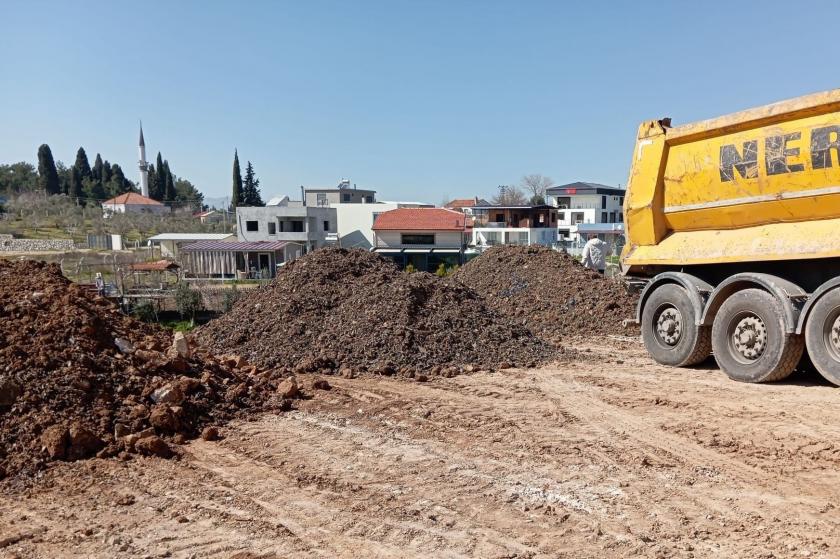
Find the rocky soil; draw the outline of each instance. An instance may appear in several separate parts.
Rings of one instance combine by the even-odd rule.
[[[652,363],[640,343],[600,339],[571,341],[592,359],[545,368],[471,374],[416,383],[386,377],[330,378],[333,389],[297,403],[296,410],[226,424],[221,442],[190,441],[180,461],[141,456],[127,462],[95,459],[61,464],[47,470],[39,484],[15,492],[0,481],[0,557],[36,558],[73,556],[96,558],[217,558],[308,559],[325,557],[395,559],[459,558],[576,559],[675,558],[826,559],[840,557],[840,467],[840,426],[837,421],[838,391],[815,376],[765,385],[731,382],[710,361],[693,369],[668,368]]]
[[[164,329],[141,323],[123,315],[109,300],[89,294],[63,277],[58,266],[37,262],[0,260],[0,477],[36,472],[52,461],[137,453],[168,457],[177,451],[170,445],[199,435],[206,426],[224,421],[244,410],[285,409],[291,406],[276,389],[287,379],[249,365],[241,358],[218,359],[202,351],[191,351],[185,340]],[[212,429],[204,434],[212,438]]]
[[[507,366],[531,366],[557,359],[563,352],[535,337],[527,328],[492,309],[471,289],[452,279],[442,279],[428,273],[405,273],[378,255],[359,249],[321,249],[286,265],[270,285],[248,294],[228,313],[199,329],[195,337],[203,345],[219,353],[238,352],[253,362],[268,367],[286,367],[299,372],[343,372],[347,374],[363,370],[389,375],[397,373],[420,378],[429,374],[503,368]]]
[[[488,307],[512,318],[519,324],[530,329],[536,335],[555,342],[565,336],[582,335],[631,335],[639,333],[635,330],[622,327],[622,320],[634,317],[638,297],[629,293],[619,281],[607,278],[585,268],[572,256],[539,246],[506,246],[492,248],[469,262],[455,273],[455,278],[485,298]]]

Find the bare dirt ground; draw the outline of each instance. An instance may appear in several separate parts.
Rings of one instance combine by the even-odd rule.
[[[94,460],[52,467],[30,490],[7,487],[0,498],[0,555],[23,557],[486,557],[490,558],[585,557],[835,557],[840,555],[840,391],[808,379],[773,385],[744,385],[727,380],[711,363],[687,371],[654,366],[638,343],[611,342],[605,349],[586,341],[592,359],[556,368],[482,373],[422,383],[388,379],[329,379],[334,388],[300,404],[297,411],[227,426],[223,442],[194,441],[184,447],[188,455],[180,461],[139,458],[130,461]]]

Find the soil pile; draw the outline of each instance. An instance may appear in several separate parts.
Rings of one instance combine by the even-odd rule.
[[[199,329],[196,335],[201,344],[221,353],[236,352],[253,362],[268,367],[291,367],[297,372],[348,372],[366,370],[386,374],[450,373],[457,369],[494,369],[503,366],[528,366],[553,360],[560,352],[534,336],[528,330],[490,309],[474,291],[451,279],[441,279],[431,274],[402,272],[392,263],[366,250],[329,248],[316,251],[286,265],[272,283],[246,296],[228,313]]]
[[[513,318],[518,323],[531,329],[533,333],[545,339],[555,341],[570,335],[634,335],[636,331],[622,326],[622,320],[633,317],[638,296],[628,293],[620,281],[603,277],[595,271],[585,269],[575,257],[545,247],[531,246],[505,246],[491,248],[459,269],[455,277],[484,297],[490,307]]]
[[[249,366],[241,359],[217,359],[203,352],[191,352],[184,338],[161,328],[139,322],[122,314],[109,300],[91,294],[63,277],[58,266],[37,262],[0,260],[0,477],[37,470],[52,460],[69,460],[136,452],[167,457],[174,452],[169,443],[197,436],[205,425],[220,422],[249,407],[289,407],[275,391],[280,379]]]

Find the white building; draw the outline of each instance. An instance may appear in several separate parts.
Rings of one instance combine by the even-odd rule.
[[[236,240],[236,235],[228,233],[162,233],[148,238],[152,246],[158,246],[160,251],[161,258],[178,259],[181,246],[202,241],[232,241]]]
[[[585,241],[578,230],[578,224],[623,224],[623,203],[626,189],[594,183],[582,182],[577,182],[569,184],[548,188],[546,192],[546,202],[558,208],[558,235],[561,241],[576,243]]]
[[[441,264],[447,267],[463,264],[465,250],[471,236],[470,219],[459,211],[437,208],[399,208],[381,214],[373,225],[374,239],[372,251],[393,260],[402,267],[410,265],[421,271],[435,272]]]
[[[489,206],[473,206],[474,222],[472,232],[472,245],[478,248],[500,245],[540,245],[551,246],[557,242],[557,209],[549,205],[527,206]]]
[[[339,245],[344,248],[351,248],[355,247],[368,249],[374,246],[374,237],[373,226],[378,216],[389,211],[402,208],[431,208],[433,205],[413,202],[386,201],[388,202],[358,203],[345,203],[335,204],[331,206],[337,213]]]
[[[103,215],[106,217],[116,213],[148,213],[157,215],[170,213],[170,208],[158,201],[133,192],[127,192],[106,201],[102,203]]]

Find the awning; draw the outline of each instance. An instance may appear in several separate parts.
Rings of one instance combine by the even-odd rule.
[[[372,252],[382,253],[393,254],[398,254],[402,253],[402,249],[393,249],[381,248],[377,247],[372,249]]]
[[[457,254],[463,251],[460,250],[462,249],[452,248],[434,248],[431,252],[438,253],[444,253]]]
[[[410,253],[427,254],[431,253],[433,249],[429,248],[407,248],[402,250],[405,253]]]

